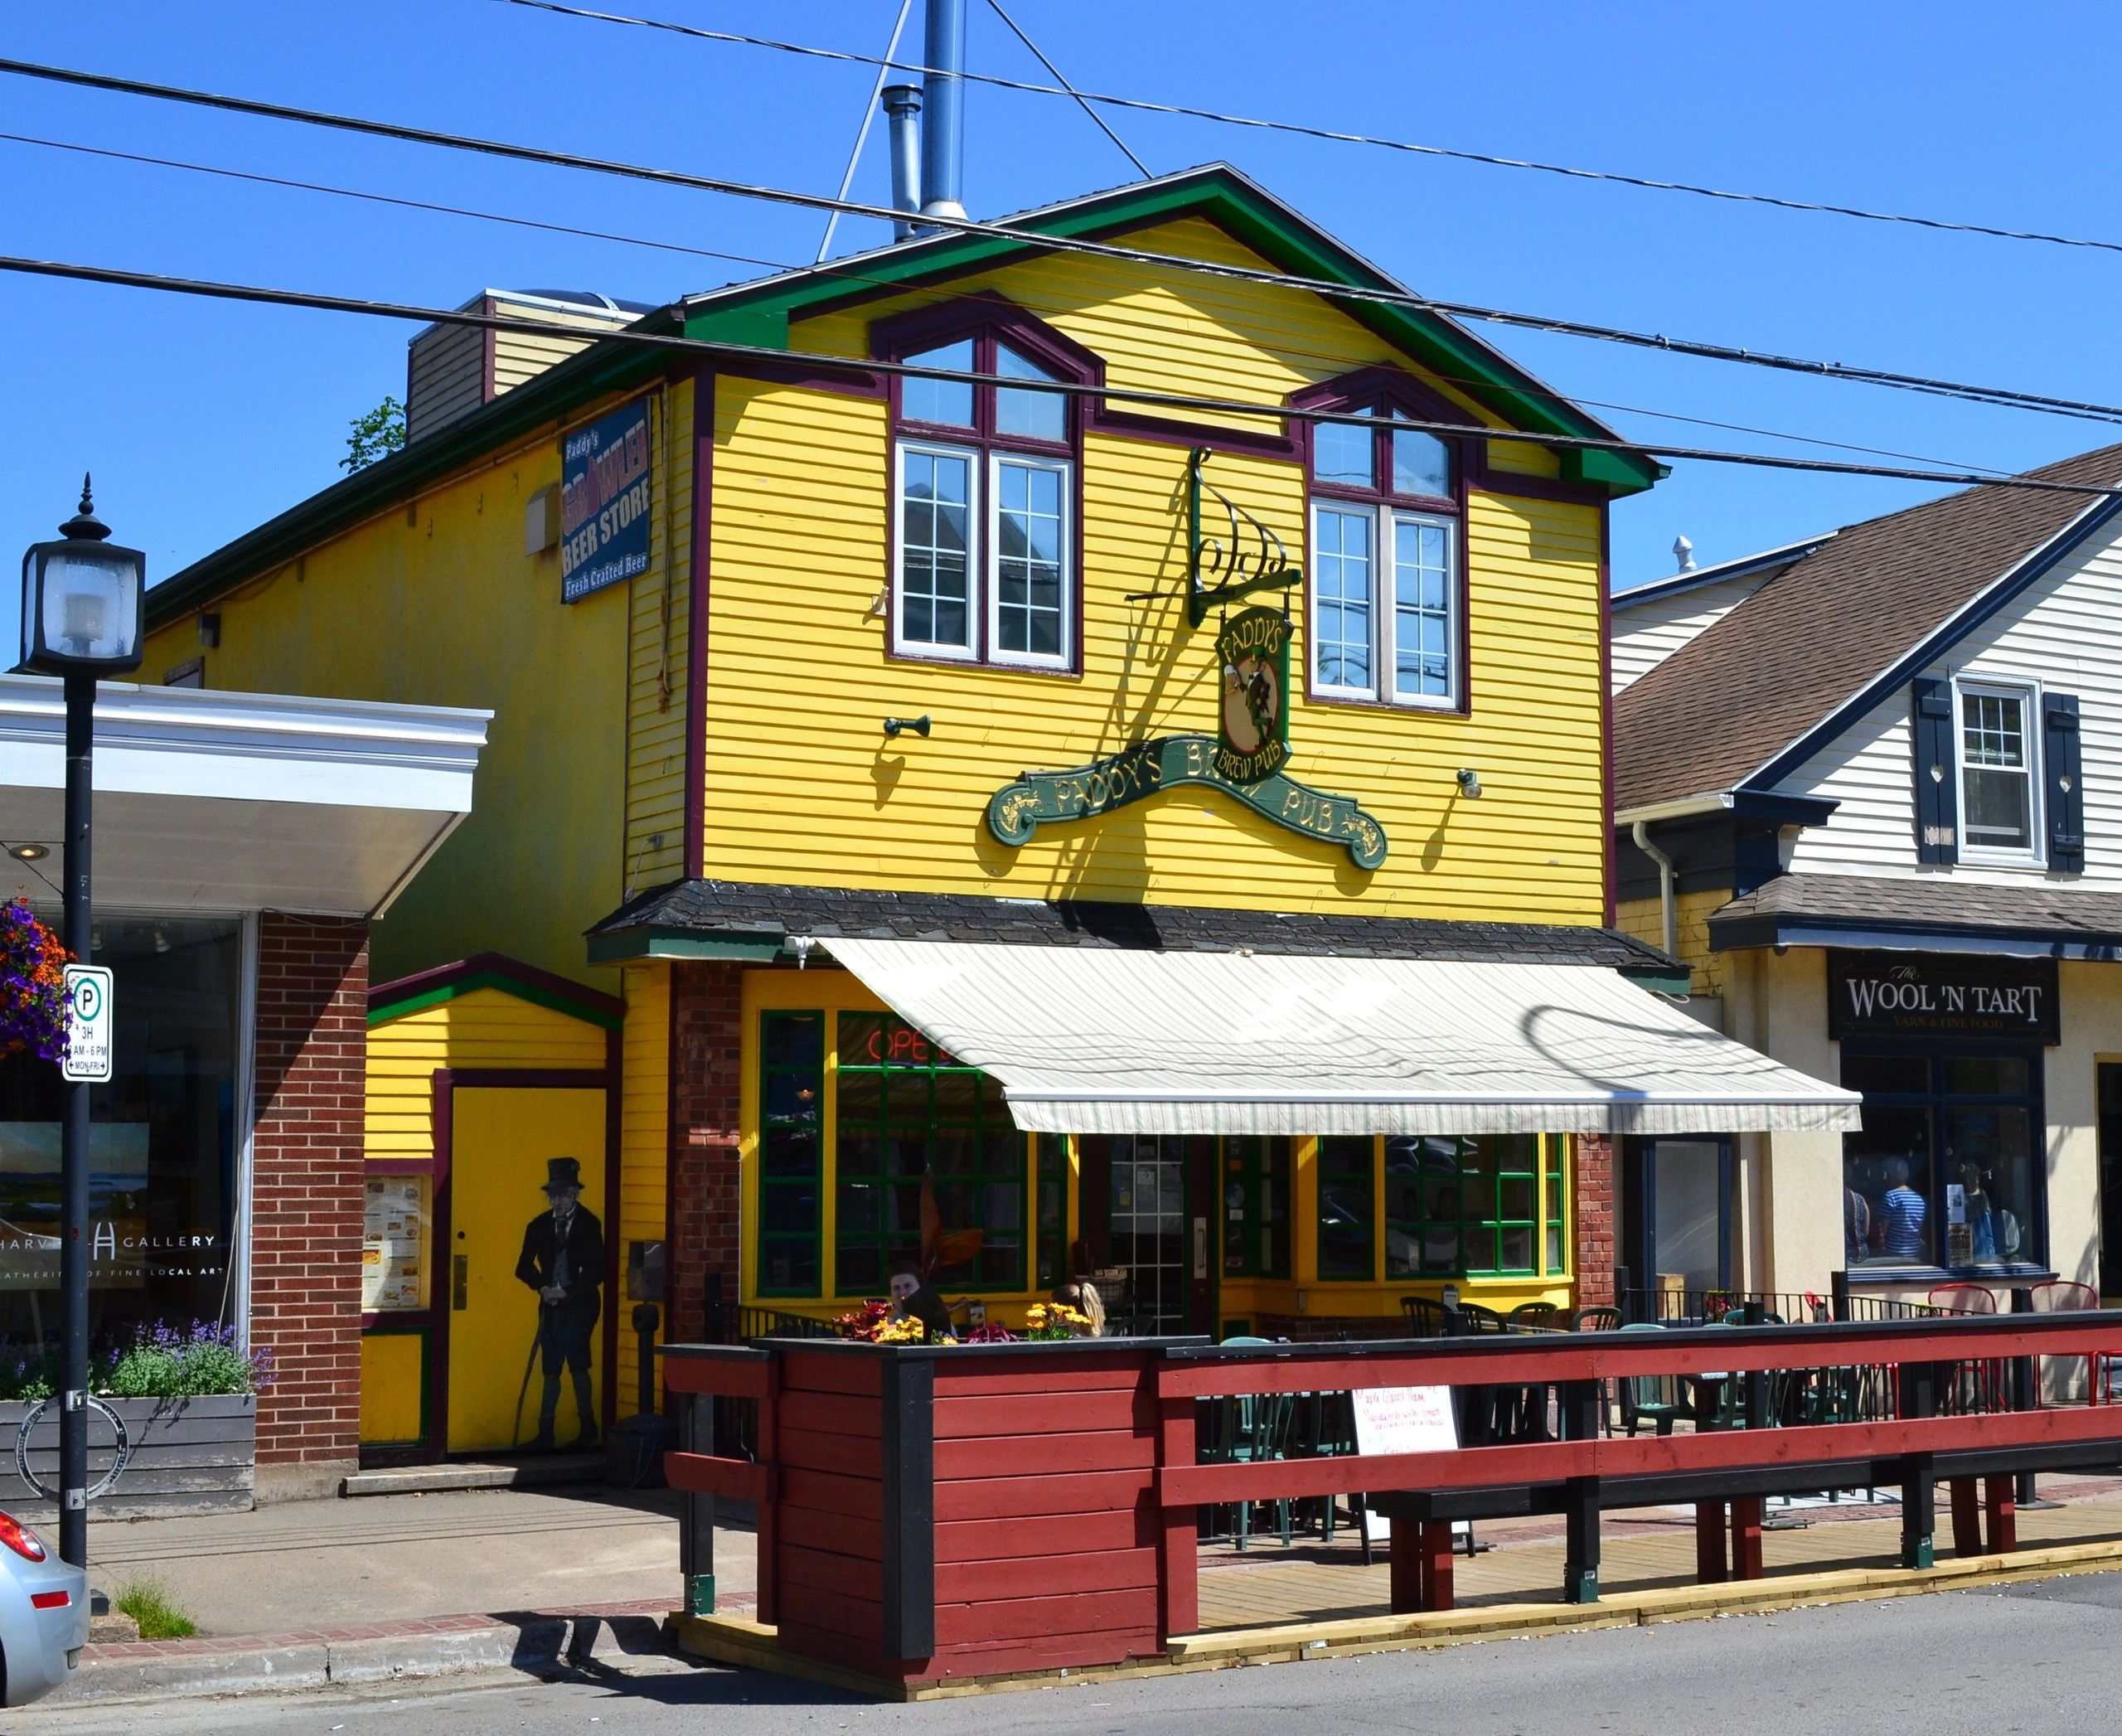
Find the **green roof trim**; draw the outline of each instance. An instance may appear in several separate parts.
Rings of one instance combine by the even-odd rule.
[[[1023,221],[1020,226],[1066,238],[1101,238],[1191,216],[1204,217],[1291,274],[1345,283],[1354,288],[1398,289],[1399,286],[1236,171],[1218,166],[1091,198]],[[691,298],[684,305],[687,337],[787,347],[789,322],[984,269],[1038,249],[1035,242],[981,235],[957,235],[863,259],[860,287],[825,274],[809,271]],[[1513,427],[1530,432],[1596,439],[1618,435],[1543,386],[1499,352],[1445,317],[1383,303],[1354,300],[1339,303],[1344,312],[1439,374],[1448,377]],[[1562,452],[1562,476],[1621,495],[1643,491],[1668,473],[1668,467],[1645,457],[1617,450]]]
[[[1628,981],[1647,991],[1684,1000],[1690,997],[1692,974],[1688,967],[1662,968],[1654,967],[1621,967],[1619,973]]]
[[[482,990],[497,991],[609,1031],[621,1030],[624,1015],[570,997],[541,983],[526,982],[516,975],[490,971],[469,973],[434,986],[414,988],[404,997],[372,1003],[367,1012],[367,1025],[373,1027]]]
[[[777,936],[707,936],[686,929],[647,927],[592,935],[588,938],[588,961],[593,965],[613,965],[645,960],[732,960],[758,963],[770,962],[783,954],[783,941]]]

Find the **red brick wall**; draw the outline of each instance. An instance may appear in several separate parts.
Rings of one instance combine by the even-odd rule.
[[[257,1452],[260,1463],[353,1459],[358,1454],[364,1086],[368,956],[366,923],[265,913],[260,921],[255,1038],[254,1167],[251,1236],[251,1341],[273,1350],[278,1373],[259,1401]]]
[[[725,1310],[737,1307],[741,1224],[739,1155],[742,1050],[741,990],[743,966],[734,963],[701,962],[673,965],[671,1005],[670,1239],[671,1318],[666,1342],[699,1342],[710,1331],[707,1301],[710,1281],[718,1284]]]
[[[1616,1264],[1618,1258],[1616,1225],[1616,1186],[1614,1141],[1610,1136],[1579,1136],[1576,1138],[1575,1212],[1578,1307],[1609,1306],[1614,1302]]]

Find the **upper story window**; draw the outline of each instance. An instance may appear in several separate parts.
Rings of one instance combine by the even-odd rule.
[[[2001,685],[1962,683],[1956,687],[1956,715],[1962,808],[1960,853],[1963,859],[1993,858],[2023,861],[2038,861],[2041,855],[2041,809],[2038,764],[2038,705],[2032,689]]]
[[[1073,669],[1077,660],[1078,404],[1071,395],[1035,389],[899,376],[894,381],[893,649],[904,654],[1058,670]],[[909,364],[1033,381],[1091,381],[1096,360],[1005,303],[982,298],[884,322],[877,333],[879,352]]]
[[[1456,709],[1462,701],[1462,556],[1457,453],[1452,441],[1398,423],[1441,419],[1451,411],[1432,410],[1390,379],[1339,401],[1322,390],[1316,407],[1344,409],[1358,421],[1314,424],[1310,434],[1312,548],[1311,688],[1316,696],[1434,709]]]

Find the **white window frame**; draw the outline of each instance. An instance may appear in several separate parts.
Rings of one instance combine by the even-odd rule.
[[[989,504],[983,524],[986,544],[980,565],[986,595],[982,616],[989,662],[1000,665],[1061,670],[1073,668],[1076,580],[1073,565],[1073,464],[1067,459],[1000,449],[988,453],[986,498]],[[1000,529],[1001,491],[998,473],[1005,463],[1047,472],[1057,477],[1060,507],[1061,628],[1058,655],[1004,650],[1001,646],[999,571],[1001,542]]]
[[[1952,725],[1958,840],[1957,858],[1960,862],[1998,866],[2044,867],[2047,837],[2043,778],[2044,715],[2040,683],[1975,676],[1955,677],[1952,682]],[[2028,799],[2029,846],[2024,850],[1974,844],[1969,838],[1967,775],[1970,769],[1998,769],[1969,766],[1965,757],[1965,697],[2009,698],[2020,704]]]
[[[892,526],[889,580],[894,651],[910,656],[971,662],[980,662],[983,650],[981,636],[985,623],[982,594],[985,531],[982,508],[985,474],[979,448],[904,438],[895,442],[892,469]],[[905,497],[904,468],[907,458],[913,453],[963,460],[967,468],[967,547],[968,643],[962,646],[910,637],[905,630],[906,594],[904,583]]]
[[[1322,697],[1370,702],[1403,710],[1453,712],[1460,710],[1465,681],[1461,619],[1460,521],[1456,516],[1393,505],[1314,495],[1311,510],[1311,573],[1318,574],[1320,512],[1369,516],[1372,520],[1371,683],[1362,687],[1329,683],[1320,677],[1317,655],[1320,596],[1316,583],[1307,585],[1307,689]],[[1403,695],[1397,691],[1396,527],[1405,522],[1441,528],[1446,539],[1446,643],[1448,666],[1448,690],[1444,695]]]

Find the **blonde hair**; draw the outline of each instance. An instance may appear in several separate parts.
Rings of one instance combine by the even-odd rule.
[[[1073,1308],[1083,1315],[1090,1323],[1089,1336],[1103,1336],[1107,1313],[1094,1284],[1084,1280],[1076,1280],[1059,1287],[1052,1292],[1050,1299],[1054,1302]]]

